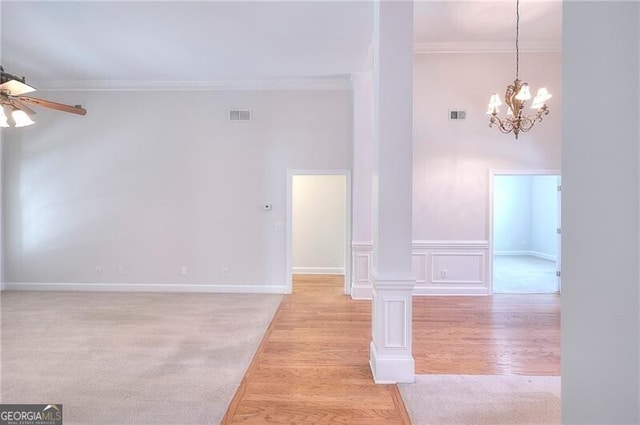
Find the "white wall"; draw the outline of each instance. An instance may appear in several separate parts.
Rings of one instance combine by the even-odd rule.
[[[558,256],[558,238],[557,229],[560,225],[560,221],[558,217],[558,191],[557,193],[558,180],[558,176],[532,176],[531,194],[532,196],[531,251],[535,255],[555,261]]]
[[[528,176],[495,176],[494,181],[494,246],[494,254],[527,253],[531,251],[532,228],[532,178]]]
[[[373,76],[371,70],[354,74],[352,79],[353,93],[353,127],[354,131],[353,144],[353,189],[352,193],[353,201],[353,243],[363,243],[371,245],[373,241],[372,211],[373,207],[372,193],[373,189],[373,130]]]
[[[365,68],[370,70],[354,74],[352,78],[353,96],[353,128],[354,132],[353,143],[352,218],[352,245],[351,294],[354,299],[370,299],[372,295],[372,278],[371,274],[373,250],[373,203],[374,133],[373,119],[374,95],[372,65],[372,51],[368,58],[371,63],[366,63]]]
[[[488,128],[488,116],[486,112],[489,97],[495,91],[503,97],[506,86],[513,82],[515,62],[514,54],[495,53],[425,54],[416,56],[414,78],[414,170],[413,234],[415,240],[488,240],[488,204],[489,170],[560,169],[560,156],[562,111],[561,106],[560,53],[522,53],[520,57],[520,77],[534,89],[545,85],[555,96],[548,103],[551,113],[529,133],[522,134],[517,141],[510,135],[503,135],[495,128]],[[448,109],[467,110],[467,119],[463,121],[448,121]]]
[[[638,2],[618,2],[614,1],[580,2],[563,2],[563,78],[564,110],[562,160],[563,295],[562,308],[562,424],[640,424],[640,324],[639,241],[640,221],[639,142],[640,8]]]
[[[413,272],[417,280],[414,294],[463,295],[490,294],[490,193],[490,171],[560,169],[561,124],[562,120],[560,72],[560,53],[521,53],[520,58],[520,77],[535,89],[544,85],[554,94],[549,102],[550,114],[530,132],[519,135],[519,141],[488,126],[489,118],[486,112],[489,97],[494,91],[504,96],[505,87],[514,81],[515,55],[510,53],[483,53],[433,53],[416,55],[414,62],[413,173]],[[449,121],[448,110],[466,110],[468,119],[462,121]]]
[[[285,231],[275,231],[275,222],[286,222],[286,168],[311,169],[349,169],[351,162],[351,95],[346,91],[294,91],[48,92],[40,96],[68,103],[81,103],[89,110],[86,118],[46,110],[39,114],[37,125],[20,129],[6,129],[4,142],[6,175],[6,270],[8,282],[176,284],[180,285],[219,284],[233,288],[245,285],[256,285],[249,290],[280,290],[285,284]],[[228,109],[251,108],[254,120],[248,122],[228,121]],[[273,203],[273,211],[263,211],[262,204]],[[103,275],[96,275],[96,266],[102,266]],[[221,267],[227,268],[230,276],[222,276]],[[181,274],[182,266],[187,268],[187,276]]]
[[[493,193],[494,197],[494,237],[493,244],[494,254],[503,254],[532,255],[551,260],[557,260],[558,242],[556,230],[559,225],[557,199],[557,176],[527,175],[496,175],[494,179]]]
[[[347,218],[346,191],[347,180],[345,175],[294,175],[292,186],[292,257],[293,273],[320,274],[345,274],[346,223]]]

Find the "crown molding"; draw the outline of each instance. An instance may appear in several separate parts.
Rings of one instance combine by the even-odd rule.
[[[513,42],[430,42],[426,43],[414,43],[414,54],[455,53],[515,53],[515,48]],[[550,53],[558,53],[562,51],[560,42],[537,42],[533,43],[521,43],[519,50],[523,52]]]
[[[232,91],[286,90],[351,90],[351,78],[348,74],[344,76],[274,79],[250,79],[228,80],[196,81],[153,81],[131,80],[30,80],[40,91],[204,91],[208,90],[215,91],[227,90]]]

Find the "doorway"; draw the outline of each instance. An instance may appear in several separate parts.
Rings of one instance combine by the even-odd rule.
[[[350,173],[346,170],[304,170],[306,171],[288,171],[287,182],[287,284],[289,294],[293,288],[293,275],[332,275],[341,279],[344,293],[348,294],[350,290],[351,258],[351,211]]]
[[[560,293],[560,245],[561,241],[560,218],[560,173],[551,171],[524,171],[520,172],[493,172],[491,176],[491,229],[492,293]]]

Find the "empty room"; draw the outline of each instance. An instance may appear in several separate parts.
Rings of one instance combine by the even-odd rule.
[[[612,1],[67,1],[0,1],[0,209],[0,424],[16,418],[41,417],[53,424],[479,424],[640,423],[640,268],[639,151],[640,2]]]

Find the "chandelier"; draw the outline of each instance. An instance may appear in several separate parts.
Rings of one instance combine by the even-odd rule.
[[[545,87],[541,87],[538,91],[531,105],[531,109],[538,110],[533,114],[524,114],[525,102],[531,99],[531,94],[528,84],[519,80],[519,22],[520,18],[519,9],[519,0],[516,0],[516,36],[515,40],[516,56],[516,78],[512,84],[508,85],[504,98],[505,102],[508,107],[507,117],[498,117],[499,107],[502,103],[498,94],[494,93],[490,99],[487,112],[490,116],[489,127],[496,126],[502,133],[507,134],[513,132],[517,141],[520,132],[526,132],[530,130],[536,122],[541,122],[544,115],[548,115],[549,111],[545,102],[552,96]]]

